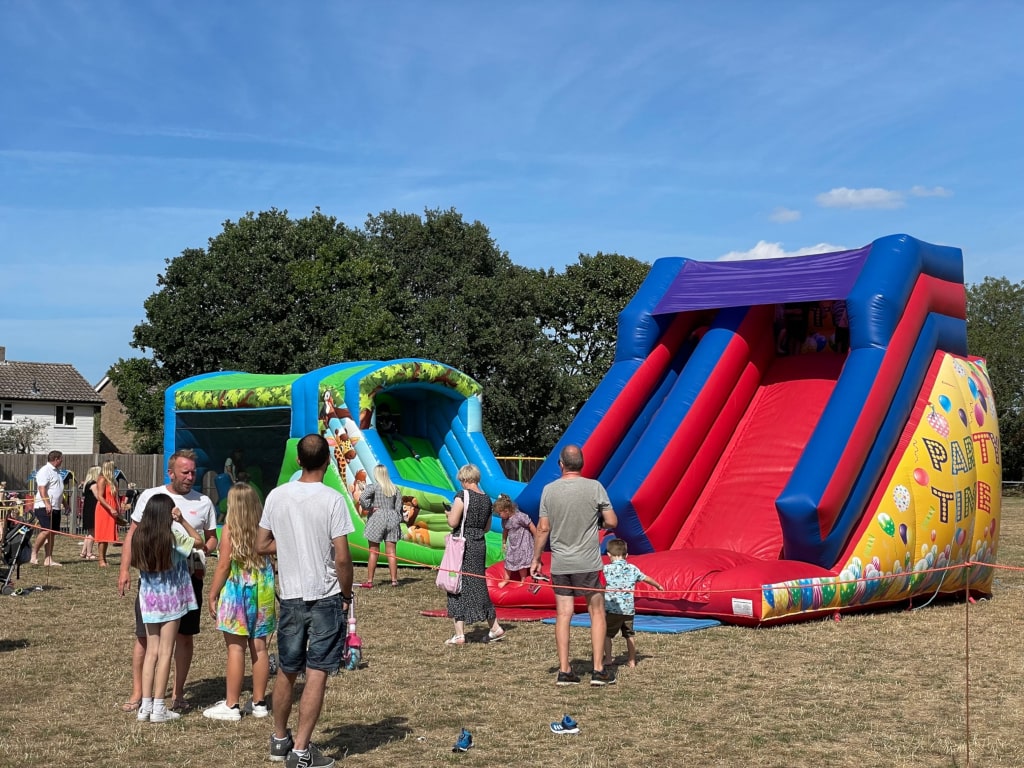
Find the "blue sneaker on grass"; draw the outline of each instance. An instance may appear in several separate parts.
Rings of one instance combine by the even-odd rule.
[[[561,721],[551,723],[550,728],[553,733],[561,735],[564,734],[578,734],[580,731],[578,724],[570,715],[566,714]]]
[[[466,752],[472,747],[472,737],[470,732],[463,728],[452,750],[453,753]]]

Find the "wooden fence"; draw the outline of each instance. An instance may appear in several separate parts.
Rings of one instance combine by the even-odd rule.
[[[81,483],[91,466],[98,466],[109,459],[114,461],[129,483],[133,483],[140,489],[152,487],[163,482],[165,469],[162,454],[141,455],[129,454],[65,454],[62,468],[71,472],[75,479],[75,483]],[[5,482],[8,491],[26,491],[30,489],[29,477],[47,461],[46,454],[0,454],[0,482]]]

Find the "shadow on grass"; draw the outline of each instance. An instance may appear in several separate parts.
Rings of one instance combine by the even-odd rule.
[[[389,717],[374,723],[367,724],[359,723],[348,724],[322,729],[329,736],[323,746],[328,753],[335,752],[339,754],[343,753],[348,756],[368,752],[390,743],[405,740],[413,731],[405,717]]]
[[[185,695],[192,705],[201,710],[212,705],[226,697],[226,677],[212,677],[198,680],[187,679],[185,686]],[[251,676],[246,676],[243,681],[242,691],[244,695],[251,691]]]
[[[31,643],[26,639],[0,639],[0,652],[4,652],[22,649],[29,647]]]

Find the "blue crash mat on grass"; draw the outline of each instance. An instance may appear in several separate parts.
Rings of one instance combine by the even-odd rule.
[[[718,626],[722,623],[712,619],[696,619],[681,617],[637,614],[634,619],[634,628],[637,632],[660,633],[667,634],[680,633]],[[590,618],[588,613],[574,614],[570,626],[585,627],[590,627]],[[550,624],[555,624],[555,618],[544,618],[541,623]]]

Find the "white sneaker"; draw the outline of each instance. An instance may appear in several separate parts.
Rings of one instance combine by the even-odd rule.
[[[221,700],[211,707],[205,709],[202,713],[204,717],[211,719],[229,721],[239,721],[241,718],[241,712],[238,706],[230,707],[226,704],[226,700]]]
[[[263,718],[269,716],[269,710],[265,702],[260,704],[249,701],[245,706],[243,710],[245,714],[258,718]]]
[[[149,721],[153,710],[145,710],[140,707],[137,713],[137,721],[144,722]]]
[[[165,709],[161,711],[154,711],[149,714],[149,722],[154,723],[161,723],[170,722],[178,719],[182,716],[180,714],[171,710]]]

